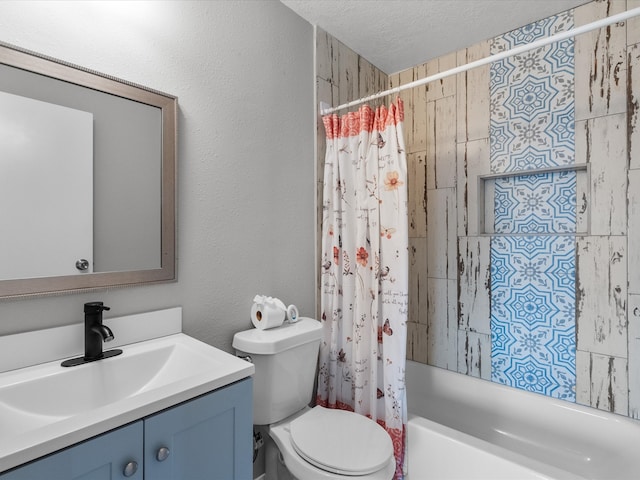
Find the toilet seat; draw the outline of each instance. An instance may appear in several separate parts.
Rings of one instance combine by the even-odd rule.
[[[376,472],[384,468],[393,457],[393,446],[390,436],[380,425],[368,418],[351,412],[320,407],[316,406],[290,423],[291,442],[296,452],[309,463],[323,470],[345,476],[361,476]]]
[[[370,474],[351,476],[330,472],[324,469],[317,467],[303,458],[295,449],[292,444],[290,430],[290,424],[297,418],[312,410],[307,407],[288,418],[269,426],[269,435],[273,440],[287,468],[296,479],[301,480],[392,480],[396,469],[396,464],[395,457],[391,456],[388,462],[382,469]],[[350,415],[358,415],[351,412]]]

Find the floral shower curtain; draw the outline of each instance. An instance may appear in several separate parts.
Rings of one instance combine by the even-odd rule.
[[[321,314],[324,335],[320,351],[317,403],[322,406],[349,410],[368,416],[384,427],[392,438],[396,460],[396,480],[403,479],[403,460],[406,419],[405,382],[406,327],[408,304],[408,248],[406,155],[402,131],[403,105],[399,98],[396,104],[374,110],[366,105],[341,117],[329,114],[323,118],[327,143],[325,163],[322,238],[322,278]]]

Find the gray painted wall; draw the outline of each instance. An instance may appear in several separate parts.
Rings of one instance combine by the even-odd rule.
[[[230,352],[233,333],[251,326],[248,312],[256,292],[280,297],[287,303],[297,303],[303,315],[314,315],[314,175],[313,36],[312,27],[276,0],[263,1],[153,1],[146,2],[0,1],[0,40],[176,95],[179,99],[178,178],[178,281],[170,284],[95,291],[87,293],[0,301],[0,335],[81,322],[83,302],[100,299],[112,308],[108,316],[117,316],[179,305],[183,307],[185,333]]]

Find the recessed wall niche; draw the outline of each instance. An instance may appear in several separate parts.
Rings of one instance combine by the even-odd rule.
[[[477,207],[478,231],[480,235],[589,235],[590,202],[589,198],[590,170],[588,164],[565,166],[478,176],[478,189]]]

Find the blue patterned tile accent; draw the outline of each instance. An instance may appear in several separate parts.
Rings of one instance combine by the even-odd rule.
[[[493,237],[491,243],[491,280],[492,296],[491,319],[492,345],[492,380],[511,386],[575,402],[575,239],[571,236],[510,236],[506,237]]]
[[[490,68],[491,117],[490,126],[491,171],[497,173],[571,164],[575,162],[574,149],[574,39],[568,39],[561,42],[513,56],[493,63]],[[538,39],[573,27],[572,11],[534,23],[494,39],[491,44],[491,53],[495,54],[526,42]]]
[[[576,171],[564,171],[500,178],[495,181],[495,219],[494,232],[499,233],[514,233],[521,234],[544,233],[576,233]]]
[[[574,40],[568,40],[517,55],[492,64],[490,70],[490,164],[492,173],[523,172],[516,176],[497,178],[494,183],[494,236],[491,241],[491,301],[492,379],[503,384],[575,402],[575,241],[577,204],[575,171],[537,173],[528,171],[575,164]],[[573,27],[573,12],[569,11],[531,24],[493,39],[490,52],[494,54]]]

